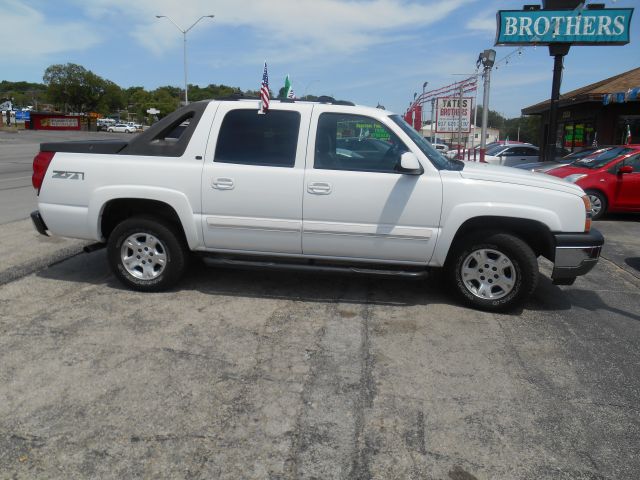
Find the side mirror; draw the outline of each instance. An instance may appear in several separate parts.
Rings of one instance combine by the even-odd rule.
[[[410,175],[420,175],[425,172],[423,168],[415,154],[411,152],[404,152],[400,158],[400,163],[397,169],[400,173]]]
[[[618,174],[624,174],[633,173],[633,167],[630,165],[626,165],[621,167],[618,169]]]

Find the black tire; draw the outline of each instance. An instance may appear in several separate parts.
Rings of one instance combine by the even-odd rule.
[[[109,266],[116,277],[126,286],[130,289],[147,292],[156,292],[165,290],[175,285],[179,281],[187,267],[188,251],[182,236],[173,225],[161,219],[150,217],[133,217],[123,221],[115,227],[108,239],[107,248]],[[122,247],[128,239],[136,242],[137,252],[130,247]],[[125,258],[129,258],[131,262],[125,265]]]
[[[514,235],[487,231],[479,232],[457,242],[445,266],[445,275],[459,297],[468,304],[476,308],[491,311],[501,311],[512,310],[520,306],[526,301],[536,288],[538,279],[538,266],[536,256],[530,247],[522,240]],[[484,265],[477,259],[483,259]],[[463,276],[463,267],[467,273]]]
[[[592,219],[595,220],[602,218],[606,212],[608,206],[608,202],[606,196],[601,192],[594,190],[587,190],[585,193],[588,195],[592,205]]]

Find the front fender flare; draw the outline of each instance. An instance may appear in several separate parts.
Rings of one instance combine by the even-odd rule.
[[[431,263],[435,266],[443,266],[456,234],[464,223],[474,218],[483,217],[506,217],[536,221],[547,226],[550,231],[562,231],[562,224],[558,214],[550,210],[534,206],[505,203],[485,202],[457,204],[450,211],[446,218],[442,218],[442,226]]]

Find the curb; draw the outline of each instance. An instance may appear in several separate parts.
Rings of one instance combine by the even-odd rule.
[[[0,272],[0,286],[4,285],[55,265],[61,262],[83,253],[84,246],[90,243],[79,245],[74,245],[60,249],[48,255],[42,256],[21,264],[9,268]]]

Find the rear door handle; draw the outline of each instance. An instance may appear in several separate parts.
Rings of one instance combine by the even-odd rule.
[[[217,178],[212,181],[212,188],[220,190],[230,190],[234,188],[234,183],[232,179],[228,178]]]
[[[323,182],[313,182],[308,184],[307,191],[312,194],[325,195],[329,195],[332,191],[332,187],[329,183]]]

